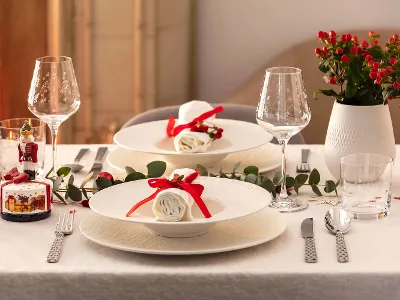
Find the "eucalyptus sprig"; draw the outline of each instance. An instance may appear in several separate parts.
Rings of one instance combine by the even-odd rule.
[[[85,187],[94,174],[89,173],[82,182],[79,187],[74,184],[74,176],[70,175],[67,183],[63,188],[64,178],[70,174],[71,169],[68,167],[63,167],[57,170],[57,177],[49,177],[52,170],[45,177],[53,181],[53,194],[61,201],[65,204],[67,204],[65,200],[69,199],[75,202],[81,202],[83,206],[87,206],[89,199],[88,193],[94,194],[96,192],[121,183],[145,179],[162,177],[166,170],[167,166],[165,162],[161,161],[152,161],[147,166],[147,175],[137,171],[129,166],[125,167],[126,175],[123,180],[117,179],[115,181],[111,174],[105,173],[110,177],[99,177],[94,180],[92,188]],[[281,173],[277,172],[272,179],[260,174],[258,166],[248,166],[244,168],[243,172],[237,172],[242,162],[237,162],[230,172],[224,172],[221,168],[217,175],[208,171],[206,167],[199,165],[196,166],[196,170],[202,176],[225,178],[244,181],[260,186],[272,194],[274,198],[280,192],[282,181]],[[293,190],[298,194],[301,187],[306,185],[310,186],[315,195],[322,196],[321,187],[325,193],[334,193],[338,196],[337,187],[339,183],[332,180],[326,180],[324,184],[320,184],[321,178],[319,171],[314,168],[309,175],[305,174],[298,174],[295,178],[287,175],[285,179],[289,195]]]

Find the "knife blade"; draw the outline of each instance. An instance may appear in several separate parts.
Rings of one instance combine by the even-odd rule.
[[[305,240],[305,262],[310,263],[316,263],[317,261],[317,255],[315,246],[314,235],[314,225],[313,218],[307,218],[305,219],[304,219],[301,225],[301,232],[302,236]]]
[[[106,147],[100,147],[97,152],[94,163],[93,164],[88,174],[92,172],[93,172],[93,176],[92,174],[91,178],[96,178],[98,174],[99,174],[101,170],[103,165],[102,163],[106,153],[107,153],[108,148]]]

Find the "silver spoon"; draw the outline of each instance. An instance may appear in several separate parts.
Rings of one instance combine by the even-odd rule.
[[[67,164],[63,165],[63,166],[71,168],[71,171],[74,172],[78,172],[84,168],[84,166],[80,164],[79,163],[79,162],[89,149],[87,148],[82,148],[77,155],[73,163],[71,164]]]
[[[343,234],[349,231],[351,227],[351,219],[349,213],[342,209],[334,207],[330,209],[325,216],[325,225],[329,232],[336,235],[336,242],[337,258],[338,262],[343,263],[349,261],[347,250]]]

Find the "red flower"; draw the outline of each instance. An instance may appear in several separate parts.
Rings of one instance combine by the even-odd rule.
[[[224,131],[223,128],[218,128],[217,131],[218,133],[222,133]]]
[[[365,58],[366,61],[369,61],[373,59],[374,58],[370,55],[366,55]]]
[[[356,54],[358,51],[357,46],[356,48],[355,46],[351,48],[350,51],[351,53]]]
[[[330,38],[330,44],[335,45],[337,43],[335,38]]]
[[[358,37],[356,36],[354,36],[353,35],[352,40],[357,43],[358,41]]]
[[[371,37],[375,35],[375,32],[373,31],[369,31],[369,37]]]
[[[329,37],[331,38],[335,38],[336,36],[336,32],[332,30],[329,32]]]
[[[386,76],[386,72],[385,71],[381,71],[378,73],[378,77],[380,78],[384,78]]]
[[[89,200],[82,200],[81,203],[82,206],[86,207],[90,207],[89,204]]]
[[[395,40],[399,39],[399,35],[398,34],[394,34],[393,37]]]
[[[317,55],[321,54],[322,50],[320,48],[316,48],[315,51],[316,55]]]
[[[347,40],[347,35],[346,34],[342,34],[341,36],[341,40],[342,42],[346,42]]]
[[[371,72],[376,72],[377,73],[378,72],[378,68],[373,68],[372,67]]]
[[[335,77],[331,77],[329,80],[330,84],[336,84],[336,80]]]
[[[375,46],[379,45],[379,40],[373,40],[372,43],[373,46]]]
[[[341,57],[341,61],[345,63],[349,61],[349,57],[345,54]]]
[[[390,64],[394,65],[397,61],[398,60],[394,58],[390,58],[389,60]]]
[[[214,134],[214,136],[215,139],[219,139],[223,136],[222,135],[221,133],[218,133]]]
[[[368,42],[366,40],[362,40],[360,44],[361,47],[366,48],[369,46]]]
[[[392,70],[391,66],[390,66],[386,68],[386,72],[390,74],[394,73],[393,72],[393,68]]]
[[[375,72],[371,72],[369,75],[370,78],[372,79],[376,79],[377,77],[377,73]]]
[[[381,85],[381,80],[377,79],[375,81],[376,84]]]
[[[341,55],[342,53],[343,55],[343,49],[342,48],[338,48],[337,50],[337,54]]]
[[[372,67],[374,62],[373,60],[369,60],[368,62],[368,66]]]
[[[323,31],[319,31],[317,35],[319,39],[323,39],[325,36]]]
[[[365,50],[364,53],[365,56],[370,55],[369,51],[367,50]]]
[[[328,49],[327,46],[324,46],[322,50],[326,53],[328,53]]]
[[[392,100],[393,98],[393,96],[388,96],[388,100]]]
[[[373,65],[374,68],[379,68],[380,67],[380,63],[378,62],[374,62]]]
[[[347,34],[346,36],[346,40],[349,41],[351,41],[352,37],[351,34]]]
[[[362,48],[358,48],[358,53],[361,54],[364,52]]]
[[[109,179],[113,184],[114,180],[113,177],[110,173],[106,172],[102,172],[97,176],[96,180],[99,178],[105,178]]]
[[[400,87],[400,83],[396,81],[396,82],[393,83],[393,87],[394,89],[398,89]]]
[[[392,44],[393,42],[394,44],[395,39],[392,37],[391,36],[388,40],[388,43]]]

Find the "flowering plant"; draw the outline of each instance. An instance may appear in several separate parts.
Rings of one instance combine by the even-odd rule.
[[[315,52],[320,61],[318,67],[320,71],[326,74],[324,77],[327,83],[339,86],[339,91],[332,89],[318,89],[314,95],[321,93],[325,95],[335,97],[337,101],[343,104],[351,105],[368,106],[382,104],[387,104],[389,100],[400,96],[400,42],[398,34],[394,34],[388,41],[385,46],[385,51],[379,44],[380,35],[372,31],[369,32],[369,41],[365,40],[359,42],[358,37],[350,34],[343,34],[339,37],[334,31],[326,32],[320,31],[318,34],[318,39],[324,46],[321,48],[316,48]]]

